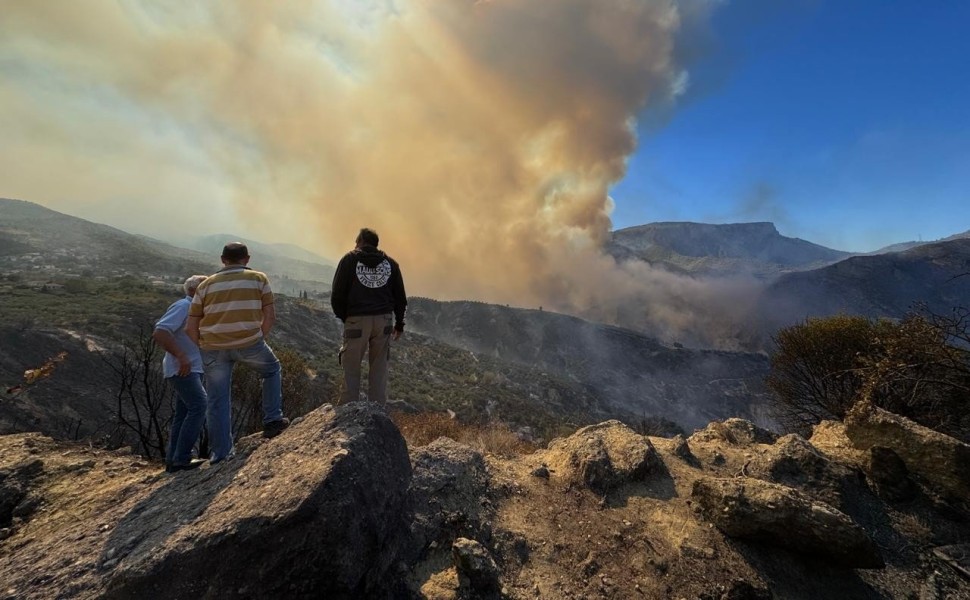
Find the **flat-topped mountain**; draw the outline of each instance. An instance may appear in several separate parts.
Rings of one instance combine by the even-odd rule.
[[[835,250],[800,239],[782,236],[771,222],[724,224],[709,224],[686,222],[658,222],[614,231],[606,250],[618,260],[637,259],[678,272],[716,276],[745,274],[766,278],[785,272],[819,267],[849,257],[850,253]]]

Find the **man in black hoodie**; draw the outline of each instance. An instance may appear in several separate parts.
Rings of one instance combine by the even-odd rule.
[[[374,230],[363,228],[357,237],[355,249],[345,255],[339,262],[333,279],[331,303],[335,315],[344,322],[343,344],[339,355],[343,366],[345,383],[341,399],[343,403],[359,400],[361,362],[366,351],[369,359],[368,388],[369,400],[385,404],[390,340],[397,340],[403,332],[407,300],[399,263],[377,249],[379,238]]]

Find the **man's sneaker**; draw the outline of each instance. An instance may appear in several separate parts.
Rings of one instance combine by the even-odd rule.
[[[178,464],[167,464],[165,471],[171,473],[188,470],[192,470],[201,466],[207,461],[200,459],[192,459],[189,463],[180,465]]]
[[[275,437],[284,431],[290,424],[290,420],[285,417],[279,420],[264,424],[263,429],[263,438],[271,438]]]

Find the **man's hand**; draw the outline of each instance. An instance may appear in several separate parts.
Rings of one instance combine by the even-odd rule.
[[[189,375],[192,371],[191,372],[192,367],[191,362],[185,354],[181,354],[176,357],[179,363],[178,375],[181,377],[185,377]]]
[[[403,333],[403,331],[397,330],[395,329],[392,334],[392,340],[396,341],[400,339],[400,338]]]
[[[181,377],[185,377],[191,373],[192,366],[189,357],[184,353],[171,333],[163,329],[155,329],[153,332],[153,338],[158,345],[162,347],[165,351],[171,354],[178,360],[179,366],[177,374]]]

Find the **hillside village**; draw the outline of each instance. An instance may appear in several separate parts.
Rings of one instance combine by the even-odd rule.
[[[25,286],[31,289],[55,291],[64,289],[71,280],[102,281],[123,277],[136,278],[160,289],[169,289],[174,290],[180,287],[183,278],[176,275],[161,275],[146,271],[138,272],[112,268],[109,261],[87,260],[83,254],[72,253],[65,249],[57,249],[49,253],[33,252],[12,256],[0,256],[0,270],[4,275],[4,280],[0,282],[0,292],[9,291],[18,286]]]

